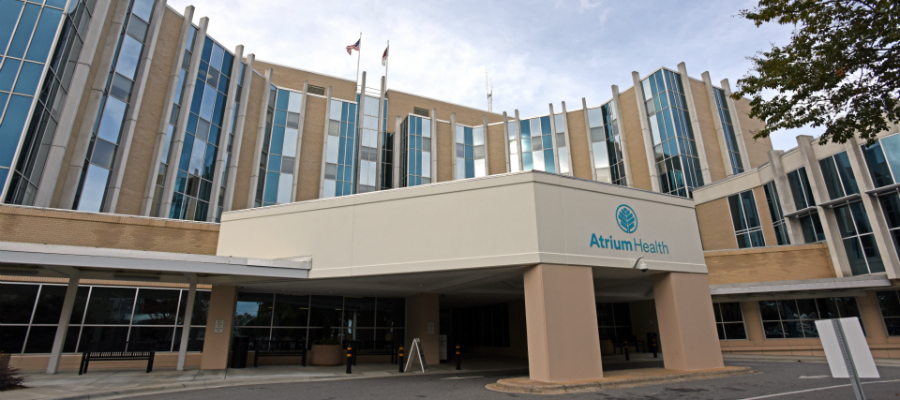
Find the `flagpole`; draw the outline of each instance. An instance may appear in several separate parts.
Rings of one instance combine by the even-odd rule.
[[[359,84],[359,70],[360,66],[361,50],[361,43],[362,31],[360,34],[359,45],[360,43],[360,49],[358,49],[358,61],[356,79],[356,83]],[[364,93],[364,89],[363,87],[363,91]]]
[[[388,74],[389,62],[390,58],[389,49],[389,39],[387,42],[387,58],[385,61],[386,72],[385,73],[385,89],[387,88]]]

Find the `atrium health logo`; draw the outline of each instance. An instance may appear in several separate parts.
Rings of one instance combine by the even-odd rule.
[[[624,233],[631,234],[635,233],[638,227],[638,220],[635,211],[630,206],[622,204],[617,208],[616,215],[617,223]]]

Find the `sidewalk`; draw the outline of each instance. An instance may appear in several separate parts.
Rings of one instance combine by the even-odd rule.
[[[2,392],[2,400],[85,399],[108,399],[169,392],[233,386],[332,380],[360,379],[423,374],[411,367],[411,372],[400,373],[397,364],[359,364],[353,367],[353,374],[346,374],[346,366],[335,367],[267,366],[211,371],[192,370],[188,371],[156,370],[148,374],[141,370],[102,370],[102,363],[96,363],[87,374],[79,376],[76,371],[63,371],[55,375],[48,375],[42,372],[34,371],[24,373],[26,389]],[[527,360],[465,360],[462,371],[456,371],[454,362],[428,366],[427,374],[432,375],[498,371],[520,371],[528,369]]]

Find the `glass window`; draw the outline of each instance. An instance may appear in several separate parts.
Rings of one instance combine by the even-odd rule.
[[[273,326],[288,327],[306,327],[308,324],[310,301],[310,296],[288,295],[276,295],[273,322]]]
[[[137,325],[174,325],[179,302],[180,291],[166,290],[140,289],[137,296],[132,324]]]
[[[884,266],[876,244],[866,212],[861,202],[855,202],[833,208],[844,244],[845,249],[851,269],[854,275],[859,275],[884,272]]]
[[[144,45],[135,39],[129,36],[125,36],[122,42],[120,51],[115,70],[122,75],[134,81],[143,46]]]
[[[347,297],[344,299],[343,318],[343,326],[348,328],[359,327],[375,327],[375,321],[376,299],[372,297],[357,298],[353,297]]]
[[[343,298],[339,296],[312,296],[310,315],[310,327],[325,327],[330,326],[334,328],[340,327],[342,319]]]
[[[765,334],[767,339],[794,338],[819,338],[815,321],[821,319],[859,317],[859,311],[855,298],[821,298],[819,299],[775,300],[760,301],[759,306]]]
[[[772,220],[778,246],[779,245],[789,245],[790,241],[782,208],[780,203],[780,199],[774,181],[764,184],[764,189],[770,214]]]
[[[852,171],[846,151],[827,158],[819,161],[821,167],[827,190],[831,199],[835,199],[859,193],[857,183]]]
[[[113,325],[130,324],[135,298],[136,289],[122,288],[95,287],[92,291],[90,297],[87,307],[87,311],[85,319],[85,324],[96,324]]]
[[[30,322],[36,299],[37,299],[38,286],[34,285],[4,284],[0,284],[0,323],[7,324],[27,324]]]
[[[729,206],[731,211],[732,219],[738,246],[740,248],[763,247],[765,243],[755,201],[754,192],[752,190],[734,195],[728,197]]]
[[[746,331],[744,325],[742,311],[739,303],[735,302],[731,303],[714,303],[713,306],[715,313],[718,334],[720,340],[742,340],[747,339]]]
[[[787,175],[797,210],[801,210],[815,206],[816,204],[806,172],[805,167],[802,167],[798,169],[787,174]]]
[[[248,293],[239,293],[236,305],[234,326],[262,326],[267,327],[271,326],[274,295],[270,294]]]
[[[900,336],[900,291],[883,291],[877,292],[877,296],[886,328],[889,336]]]

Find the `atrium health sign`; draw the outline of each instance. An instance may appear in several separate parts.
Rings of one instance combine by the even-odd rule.
[[[592,233],[591,237],[590,248],[595,248],[642,253],[658,254],[669,255],[671,251],[664,241],[635,237],[623,238],[612,235],[608,235]],[[620,230],[627,235],[635,235],[639,226],[639,220],[637,214],[632,207],[622,204],[615,210],[615,219]]]

